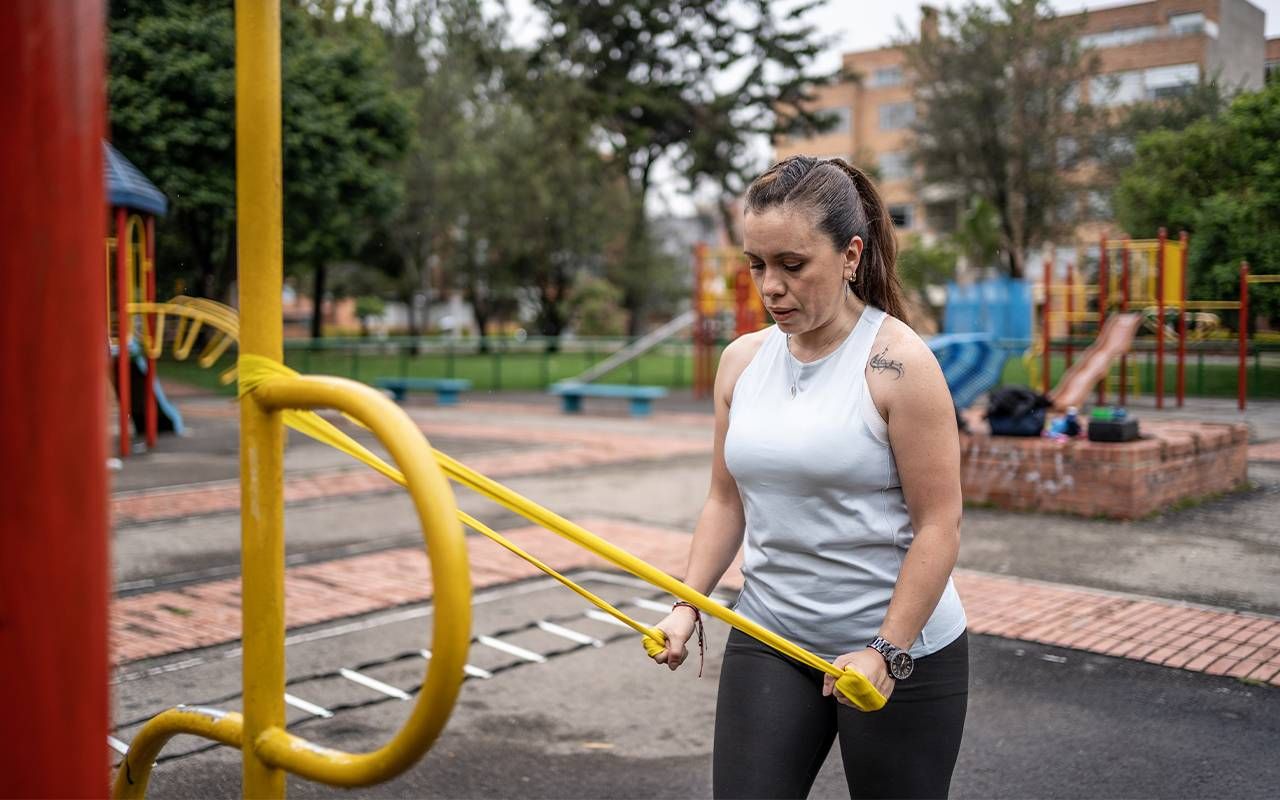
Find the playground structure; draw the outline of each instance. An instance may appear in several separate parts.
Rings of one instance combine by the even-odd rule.
[[[167,212],[167,199],[136,167],[105,141],[102,146],[114,234],[105,239],[106,293],[109,349],[114,358],[115,380],[119,410],[119,455],[123,458],[130,453],[133,382],[131,372],[133,358],[144,358],[144,420],[135,420],[148,448],[155,447],[158,430],[156,365],[153,353],[140,354],[134,342],[139,333],[128,307],[133,302],[154,302],[156,290],[155,261],[155,218]],[[155,339],[150,320],[142,324],[142,335]]]
[[[693,392],[695,399],[710,397],[715,375],[715,350],[719,343],[759,329],[768,323],[768,318],[751,279],[748,261],[740,250],[729,247],[712,247],[700,242],[694,249],[693,310],[696,316],[693,322],[694,365],[693,374]]]
[[[886,699],[857,671],[846,671],[751,622],[628,553],[432,449],[413,421],[389,399],[370,387],[340,378],[302,376],[284,366],[281,308],[283,246],[279,1],[235,4],[237,219],[238,278],[243,316],[198,301],[130,303],[130,286],[144,271],[118,274],[120,319],[143,318],[148,349],[159,345],[165,315],[188,321],[179,343],[194,344],[196,322],[216,328],[213,351],[236,342],[240,409],[243,713],[179,706],[151,718],[131,741],[114,778],[116,797],[143,797],[157,754],[172,735],[194,734],[241,750],[245,797],[283,797],[286,772],[338,787],[367,786],[387,780],[412,766],[431,746],[446,722],[459,693],[470,640],[470,579],[462,524],[496,540],[641,634],[651,656],[665,647],[662,631],[637,622],[458,510],[446,479],[453,479],[834,679],[836,689],[864,711],[881,709]],[[408,489],[423,529],[433,585],[432,657],[409,719],[384,746],[370,753],[347,753],[318,746],[285,729],[283,449],[285,425],[345,451]],[[89,414],[80,395],[48,400],[27,392],[17,410],[25,425],[11,437],[29,461],[15,485],[24,502],[2,523],[15,563],[4,588],[6,607],[14,609],[0,635],[20,664],[1,683],[29,695],[8,718],[3,766],[20,795],[101,796],[101,749],[106,727],[107,505],[102,469],[105,435],[102,392],[89,392]],[[66,269],[64,280],[91,276],[102,239],[103,195],[99,170],[103,104],[103,10],[100,4],[20,0],[21,25],[8,26],[0,36],[22,35],[38,58],[4,38],[14,69],[0,70],[4,88],[35,112],[2,140],[18,179],[5,201],[22,225],[13,245],[16,256]],[[14,314],[35,333],[36,379],[55,378],[64,386],[103,388],[103,374],[89,354],[100,353],[103,297],[91,289],[69,303],[31,303]],[[373,432],[397,466],[385,462],[314,412],[333,408]],[[27,271],[5,271],[6,298],[47,297],[47,288]],[[33,198],[70,210],[57,218],[29,219]],[[53,334],[61,327],[78,350],[61,359]],[[49,558],[50,541],[75,550],[75,559]],[[119,328],[118,351],[126,352],[130,328]],[[133,248],[125,219],[122,252]]]
[[[1240,264],[1239,300],[1195,300],[1187,297],[1189,236],[1184,232],[1172,241],[1163,227],[1155,240],[1100,240],[1097,284],[1086,284],[1073,262],[1066,265],[1063,282],[1055,282],[1054,260],[1045,258],[1041,283],[1042,305],[1034,340],[1026,359],[1033,385],[1039,381],[1042,393],[1052,396],[1058,409],[1081,405],[1096,386],[1096,403],[1104,405],[1116,384],[1118,401],[1123,406],[1137,387],[1137,371],[1130,372],[1128,357],[1140,328],[1152,333],[1154,362],[1153,389],[1155,407],[1162,410],[1167,394],[1165,385],[1166,357],[1173,356],[1175,368],[1175,398],[1177,407],[1183,407],[1186,393],[1187,343],[1226,342],[1218,311],[1238,311],[1234,353],[1237,359],[1237,405],[1242,412],[1247,406],[1247,360],[1250,348],[1248,333],[1248,296],[1250,284],[1280,282],[1280,275],[1251,275],[1248,263]],[[1099,333],[1080,363],[1075,362],[1078,326],[1091,326]],[[1057,390],[1051,390],[1051,356],[1058,351],[1065,357],[1066,370]],[[1113,377],[1111,366],[1119,366]]]

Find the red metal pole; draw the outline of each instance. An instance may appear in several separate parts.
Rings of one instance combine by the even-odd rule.
[[[694,356],[693,361],[693,394],[695,399],[702,399],[705,395],[705,388],[703,384],[704,362],[707,358],[705,350],[704,333],[705,323],[702,305],[702,288],[707,247],[705,243],[699,243],[694,246],[694,273],[693,302],[695,313],[693,335]]]
[[[7,463],[0,528],[0,743],[0,795],[11,797],[105,797],[108,792],[108,670],[107,605],[109,586],[107,503],[107,373],[104,368],[106,288],[102,265],[107,212],[103,179],[105,3],[100,0],[10,0],[0,6],[0,95],[11,112],[0,132],[0,218],[6,222],[0,285],[0,374],[5,378],[0,428]]]
[[[735,337],[749,333],[754,329],[751,325],[749,305],[750,295],[754,290],[746,265],[744,264],[734,269],[735,313]]]
[[[1098,311],[1098,322],[1099,336],[1105,325],[1109,302],[1109,268],[1107,250],[1107,241],[1105,235],[1101,239],[1101,243],[1099,267],[1099,285],[1097,305]],[[1106,404],[1106,390],[1110,369],[1099,383],[1097,389],[1097,402],[1100,406]]]
[[[1160,227],[1158,235],[1158,245],[1156,262],[1157,276],[1156,284],[1157,306],[1156,371],[1154,381],[1155,400],[1157,409],[1163,409],[1164,389],[1164,345],[1165,331],[1164,296],[1165,292],[1164,275],[1164,250],[1167,238],[1166,228]]]
[[[1247,362],[1249,305],[1248,288],[1249,266],[1247,262],[1242,261],[1240,268],[1240,303],[1238,341],[1238,409],[1243,412],[1247,405]]]
[[[1125,241],[1122,246],[1121,257],[1121,290],[1120,313],[1128,313],[1130,291],[1130,257],[1128,241]],[[1120,361],[1120,375],[1119,402],[1122,407],[1127,403],[1127,355],[1122,355]]]
[[[1074,264],[1068,262],[1066,273],[1065,283],[1066,295],[1066,325],[1065,366],[1069,370],[1073,362],[1074,347],[1072,342],[1073,330],[1074,299],[1073,295],[1074,289]]]
[[[155,357],[147,357],[148,370],[146,382],[145,425],[145,438],[149,450],[156,446],[158,422],[157,415],[156,386],[157,378]],[[146,302],[156,302],[156,278],[154,266],[155,249],[154,234],[154,216],[148,215],[145,222],[145,252],[147,283],[145,287]],[[150,339],[154,341],[157,334],[155,314],[146,314],[143,318]]]
[[[1188,233],[1184,230],[1179,233],[1180,246],[1181,250],[1180,257],[1181,274],[1179,289],[1179,299],[1178,356],[1176,378],[1177,408],[1183,407],[1185,396],[1185,371],[1187,324],[1187,314],[1186,310],[1188,277],[1187,273],[1188,265]]]
[[[130,289],[129,272],[127,255],[130,248],[127,238],[127,216],[125,208],[119,207],[115,209],[116,257],[116,307],[117,349],[116,370],[118,410],[118,451],[121,458],[127,458],[131,444],[130,423],[131,395],[128,346],[129,338],[127,305]]]
[[[1051,384],[1050,370],[1051,366],[1051,328],[1050,323],[1052,291],[1051,287],[1052,271],[1052,263],[1051,258],[1045,258],[1043,266],[1043,279],[1044,295],[1042,309],[1042,338],[1043,344],[1042,361],[1043,365],[1042,374],[1042,393],[1048,395]]]

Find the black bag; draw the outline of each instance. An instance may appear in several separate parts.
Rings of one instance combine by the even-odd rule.
[[[986,416],[993,435],[1026,436],[1039,436],[1044,428],[1047,409],[1053,404],[1047,397],[1024,386],[1015,386],[998,387],[990,392]]]

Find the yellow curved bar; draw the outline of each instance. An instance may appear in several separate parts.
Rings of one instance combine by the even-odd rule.
[[[236,748],[241,746],[243,719],[241,714],[208,708],[179,706],[162,712],[147,722],[133,739],[117,771],[112,790],[112,798],[144,798],[153,764],[163,747],[175,734],[190,734],[200,736]]]
[[[143,334],[147,355],[152,358],[158,357],[162,351],[166,318],[171,314],[178,319],[175,335],[174,354],[178,360],[185,360],[193,349],[201,326],[207,324],[217,332],[204,347],[197,359],[200,366],[206,368],[211,367],[239,337],[238,318],[233,309],[214,302],[196,298],[178,297],[166,303],[133,302],[128,305],[128,311],[132,314],[156,316],[155,333],[153,337],[145,325]]]
[[[459,692],[471,636],[471,588],[466,547],[453,493],[441,470],[433,462],[432,451],[423,434],[402,409],[374,389],[354,381],[329,377],[278,377],[261,382],[252,392],[252,400],[268,411],[323,408],[334,408],[361,422],[375,434],[401,468],[423,528],[430,563],[435,607],[432,652],[423,685],[407,723],[382,747],[370,753],[353,754],[319,747],[278,727],[265,729],[252,744],[262,761],[305,778],[343,787],[365,786],[390,779],[414,764],[431,746],[446,723]]]

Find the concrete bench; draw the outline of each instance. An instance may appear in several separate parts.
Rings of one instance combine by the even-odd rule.
[[[440,378],[414,378],[380,377],[374,381],[374,386],[390,391],[397,402],[402,402],[409,391],[435,391],[438,405],[449,406],[457,404],[459,392],[469,391],[472,387],[472,381],[464,379]]]
[[[651,400],[667,396],[667,390],[661,386],[604,384],[558,383],[550,388],[549,393],[562,397],[564,413],[579,413],[582,408],[582,398],[589,397],[626,399],[630,401],[630,412],[632,416],[642,417],[651,414]]]

